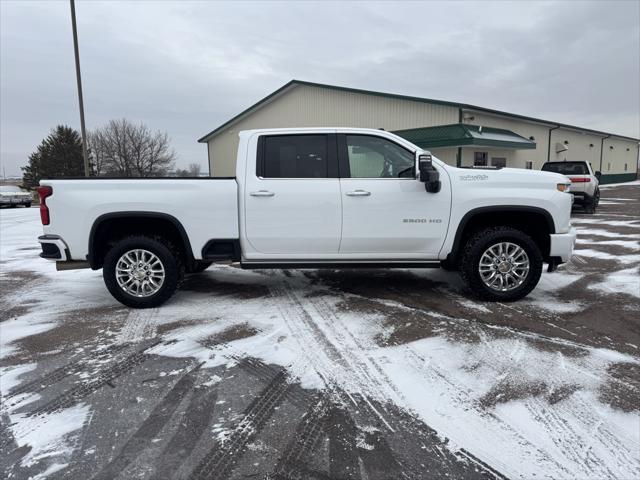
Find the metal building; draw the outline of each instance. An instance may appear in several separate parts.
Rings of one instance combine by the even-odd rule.
[[[419,146],[430,150],[440,159],[452,165],[464,166],[477,165],[491,165],[521,168],[538,169],[547,161],[584,160],[591,162],[593,169],[602,172],[602,183],[624,182],[637,179],[640,139],[465,104],[356,89],[293,80],[198,140],[208,145],[210,172],[215,177],[234,176],[239,131],[256,128],[301,127],[325,127],[329,126],[379,128],[395,132]]]

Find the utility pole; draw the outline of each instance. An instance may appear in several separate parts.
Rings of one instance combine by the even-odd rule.
[[[90,177],[90,172],[87,148],[87,142],[85,124],[83,99],[80,66],[77,29],[76,23],[75,4],[75,0],[70,0],[71,13],[73,36],[75,59],[76,73],[78,93],[80,116],[83,154],[85,177]]]

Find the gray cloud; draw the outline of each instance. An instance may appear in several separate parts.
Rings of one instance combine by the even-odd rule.
[[[169,132],[182,166],[195,161],[206,166],[206,148],[196,143],[197,138],[293,78],[463,102],[640,137],[640,2],[406,2],[324,2],[91,2],[77,1],[77,9],[86,114],[89,129],[114,118],[126,117]],[[18,173],[28,155],[55,124],[63,123],[79,127],[68,2],[1,2],[1,38],[0,157],[8,174]]]

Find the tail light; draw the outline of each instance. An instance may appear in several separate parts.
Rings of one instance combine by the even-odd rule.
[[[576,183],[587,183],[591,181],[592,180],[588,177],[579,177],[575,178],[570,178],[571,182]]]
[[[50,221],[49,210],[46,204],[46,198],[52,195],[53,191],[52,186],[41,186],[37,188],[38,196],[39,194],[40,206],[40,211],[41,221],[43,225],[49,225]]]

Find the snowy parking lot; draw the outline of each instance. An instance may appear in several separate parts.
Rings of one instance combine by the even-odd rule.
[[[0,471],[3,478],[131,479],[278,478],[322,479],[517,478],[639,478],[640,470],[640,182],[603,188],[600,208],[594,216],[575,211],[572,219],[580,235],[573,260],[553,273],[544,273],[538,287],[524,300],[510,304],[473,302],[456,274],[439,270],[292,270],[244,271],[233,266],[213,266],[203,273],[187,277],[180,291],[163,308],[131,311],[117,303],[105,289],[100,271],[83,270],[56,272],[53,264],[38,258],[41,229],[37,208],[0,210],[0,395]]]

